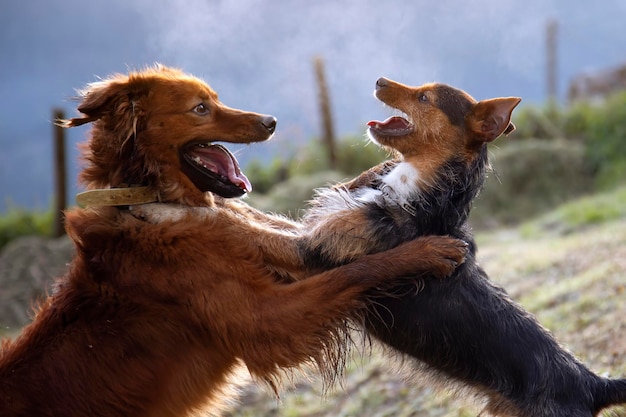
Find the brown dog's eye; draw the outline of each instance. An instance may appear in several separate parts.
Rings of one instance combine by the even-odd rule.
[[[428,102],[429,100],[426,94],[424,93],[423,93],[418,96],[418,100],[421,102]]]
[[[194,107],[193,112],[200,115],[205,115],[209,113],[209,109],[208,108],[205,104],[201,103]]]

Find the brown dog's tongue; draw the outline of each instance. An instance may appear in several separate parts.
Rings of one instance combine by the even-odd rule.
[[[224,147],[216,145],[205,147],[194,147],[193,152],[194,157],[198,158],[204,167],[209,170],[228,178],[230,182],[238,186],[248,193],[252,190],[252,186],[249,180],[241,170],[235,157]]]

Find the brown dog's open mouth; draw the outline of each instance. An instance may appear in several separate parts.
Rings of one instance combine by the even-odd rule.
[[[404,136],[413,132],[415,126],[405,118],[400,116],[393,116],[383,121],[371,121],[367,123],[371,132],[377,137],[391,137]]]
[[[195,142],[184,146],[181,154],[182,170],[194,184],[199,189],[204,192],[212,192],[226,198],[238,197],[252,190],[251,183],[241,170],[235,156],[223,146],[210,143],[199,143]]]

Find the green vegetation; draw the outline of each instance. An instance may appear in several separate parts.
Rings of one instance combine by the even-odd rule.
[[[335,169],[331,169],[323,149],[317,140],[311,142],[293,158],[287,161],[274,160],[269,166],[264,168],[258,161],[253,162],[244,170],[253,183],[254,192],[247,198],[250,204],[262,210],[286,214],[296,218],[313,195],[315,189],[333,184],[337,182],[349,179],[376,165],[389,157],[383,150],[372,144],[367,144],[363,138],[348,137],[337,142],[337,165]]]
[[[543,108],[523,107],[513,116],[517,129],[514,136],[522,139],[531,138],[549,138],[558,139],[565,138],[571,143],[579,143],[584,146],[586,153],[586,158],[594,177],[595,186],[604,189],[610,188],[623,181],[626,173],[626,92],[620,92],[608,97],[605,101],[596,103],[580,102],[566,108],[550,107]]]
[[[578,143],[571,143],[566,140],[539,140],[535,139],[519,140],[513,137],[498,139],[503,142],[491,148],[490,157],[493,171],[489,176],[472,212],[472,222],[475,227],[496,227],[503,224],[516,224],[528,218],[542,213],[566,201],[591,191],[594,186],[590,168],[586,158],[584,147]]]
[[[246,174],[252,181],[255,194],[268,194],[275,185],[294,177],[304,178],[325,171],[333,170],[342,174],[339,178],[347,178],[355,176],[386,159],[388,155],[377,146],[373,144],[366,144],[365,138],[347,137],[337,142],[337,166],[333,168],[329,166],[328,160],[319,140],[313,140],[290,159],[286,161],[275,159],[267,166],[258,161],[252,161],[245,169]]]
[[[524,236],[529,237],[535,236],[547,230],[562,234],[568,234],[585,228],[593,225],[605,223],[614,220],[622,218],[626,218],[626,187],[621,187],[614,190],[583,197],[569,202],[560,206],[556,209],[538,218],[526,222],[522,225],[520,230]]]
[[[46,211],[30,211],[10,206],[9,210],[0,217],[0,249],[4,247],[9,241],[18,237],[31,235],[46,236],[51,236],[53,227],[53,212],[51,209]]]

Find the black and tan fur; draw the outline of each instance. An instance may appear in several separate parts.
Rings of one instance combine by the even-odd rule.
[[[445,280],[423,280],[420,291],[416,294],[413,284],[397,286],[394,296],[379,296],[366,324],[368,331],[385,344],[413,359],[414,369],[427,372],[446,384],[456,383],[474,389],[488,401],[483,412],[498,416],[534,417],[591,417],[607,406],[626,401],[626,379],[613,380],[597,376],[558,343],[548,330],[510,298],[504,289],[494,284],[476,261],[476,245],[467,222],[472,202],[482,187],[488,167],[487,144],[514,129],[509,117],[521,99],[511,97],[477,101],[464,92],[443,84],[427,84],[420,87],[410,87],[381,77],[377,82],[375,95],[384,103],[405,113],[382,122],[370,122],[368,134],[374,142],[395,152],[398,158],[373,168],[351,182],[318,193],[303,221],[312,234],[302,245],[302,254],[311,269],[326,268],[344,263],[363,255],[389,249],[402,242],[424,235],[450,235],[469,242],[471,249],[467,261]]]

